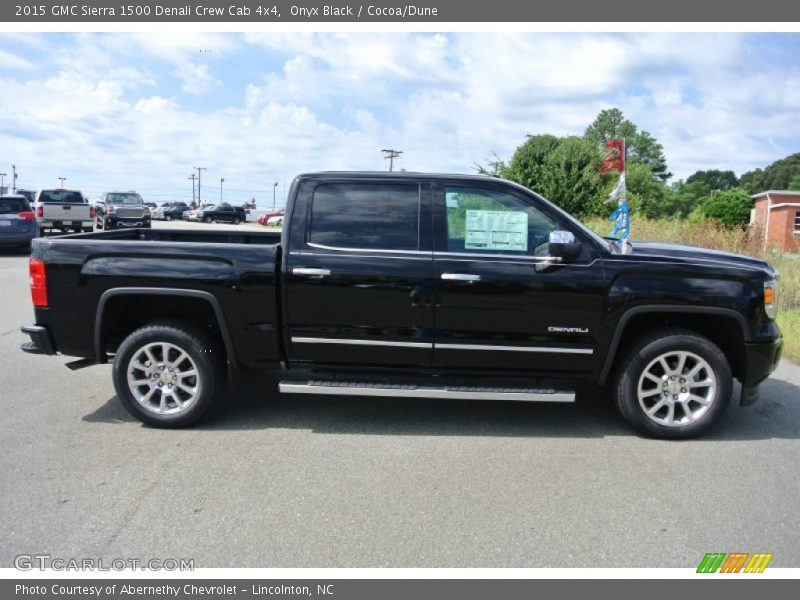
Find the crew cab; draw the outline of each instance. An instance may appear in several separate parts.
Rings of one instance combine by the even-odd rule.
[[[775,322],[777,273],[766,263],[755,258],[686,246],[635,241],[626,253],[616,241],[602,238],[533,191],[501,179],[479,176],[402,173],[317,173],[298,176],[291,186],[283,232],[249,232],[133,229],[34,240],[30,265],[35,324],[22,327],[32,340],[22,346],[28,352],[79,357],[72,368],[111,361],[116,393],[130,413],[151,426],[174,427],[194,424],[220,396],[227,377],[242,369],[268,369],[280,372],[279,391],[288,394],[572,402],[578,392],[597,398],[603,385],[626,420],[646,436],[681,439],[702,434],[717,423],[732,399],[734,378],[741,382],[740,405],[756,402],[759,385],[777,366],[783,340]]]
[[[57,229],[64,232],[70,231],[77,232],[92,232],[95,218],[95,211],[80,191],[63,189],[42,189],[37,192],[34,202],[33,207],[39,233],[43,235],[46,231]]]

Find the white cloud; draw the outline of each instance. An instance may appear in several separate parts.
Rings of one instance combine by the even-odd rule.
[[[43,184],[64,173],[94,194],[108,187],[137,187],[156,195],[157,200],[192,192],[187,177],[196,164],[209,167],[203,181],[226,177],[226,188],[243,199],[256,191],[271,198],[271,181],[311,169],[385,169],[380,149],[389,146],[404,150],[399,166],[412,170],[469,171],[495,153],[507,158],[528,133],[581,134],[601,108],[616,106],[664,144],[671,171],[683,178],[700,168],[732,168],[739,172],[768,163],[799,148],[800,67],[773,64],[757,54],[749,37],[741,35],[601,34],[250,34],[243,36],[201,33],[170,36],[137,34],[77,35],[64,44],[46,36],[35,44],[19,44],[24,67],[0,66],[0,83],[6,92],[0,110],[0,144],[11,149],[23,175]],[[227,69],[244,67],[246,78],[231,80]],[[48,47],[37,61],[21,50]]]

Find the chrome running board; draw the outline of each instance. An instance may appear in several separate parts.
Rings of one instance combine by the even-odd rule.
[[[545,389],[478,387],[396,385],[388,384],[312,380],[307,382],[291,381],[283,381],[279,383],[279,392],[290,394],[317,394],[324,395],[429,398],[477,400],[490,400],[569,403],[575,401],[575,391]]]

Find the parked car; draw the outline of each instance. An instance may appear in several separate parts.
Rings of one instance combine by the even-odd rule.
[[[103,206],[103,215],[98,215],[96,225],[98,229],[113,229],[121,227],[151,228],[151,218],[150,211],[143,201],[141,196],[136,191],[126,191],[124,192],[106,192],[101,195],[101,202]]]
[[[161,220],[171,221],[177,219],[182,219],[185,211],[189,210],[189,206],[184,202],[173,202],[161,206],[158,210],[158,218]]]
[[[280,209],[278,210],[264,213],[258,217],[258,223],[262,225],[267,225],[273,223],[268,223],[269,220],[278,217],[280,217],[281,220],[279,224],[282,224],[282,219],[285,213],[285,209]]]
[[[237,225],[247,218],[243,207],[235,207],[228,203],[223,202],[218,205],[213,205],[201,207],[191,219],[206,223],[219,222],[225,222]]]
[[[69,231],[78,232],[92,232],[95,218],[95,210],[87,201],[81,192],[77,190],[55,189],[44,189],[38,191],[33,206],[39,234],[43,235],[45,231],[56,229],[65,232]]]
[[[30,205],[32,206],[35,200],[36,191],[32,190],[21,189],[17,188],[16,191],[16,195],[20,195],[24,196]]]
[[[186,221],[198,221],[198,215],[200,211],[206,209],[215,207],[213,205],[206,205],[194,208],[190,208],[182,213],[182,218]]]
[[[0,196],[0,246],[29,246],[31,241],[36,235],[36,220],[27,198],[21,195]]]
[[[100,232],[67,240],[55,238],[33,240],[30,274],[36,324],[22,327],[32,340],[22,347],[26,352],[77,356],[73,368],[114,360],[112,376],[118,397],[134,417],[157,427],[180,427],[196,422],[221,395],[227,368],[274,369],[281,377],[278,390],[288,394],[572,402],[580,391],[588,393],[606,385],[623,417],[642,434],[663,438],[689,438],[706,432],[722,418],[732,399],[734,378],[741,382],[740,405],[756,402],[760,383],[776,368],[783,344],[775,319],[777,274],[767,262],[756,258],[681,245],[635,241],[623,251],[616,241],[603,239],[539,195],[510,181],[480,176],[397,173],[320,173],[299,176],[291,187],[285,231],[279,232],[172,231]]]

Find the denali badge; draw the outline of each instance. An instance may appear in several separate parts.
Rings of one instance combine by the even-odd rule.
[[[589,332],[589,328],[574,327],[548,326],[548,332],[555,333],[584,333],[584,334]]]

